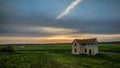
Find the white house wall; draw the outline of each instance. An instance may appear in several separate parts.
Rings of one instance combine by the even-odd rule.
[[[87,49],[86,53],[84,52],[86,54],[89,54],[89,50],[91,50],[92,51],[91,54],[93,54],[93,50],[94,50],[93,45],[85,45],[85,49]]]
[[[85,49],[83,45],[80,45],[80,54],[83,54],[84,53],[84,49]]]
[[[96,55],[98,52],[98,46],[97,41],[94,45],[94,51]]]
[[[80,54],[80,47],[78,43],[79,42],[74,41],[72,45],[72,53],[75,54]],[[76,42],[76,46],[75,48],[75,44]],[[76,53],[75,51],[76,48]]]
[[[98,53],[98,45],[96,41],[95,44],[91,45],[78,45],[80,44],[76,41],[74,41],[72,45],[72,53],[74,54],[89,54],[89,50],[91,50],[91,55],[94,55]],[[85,53],[85,49],[87,49],[87,52]],[[76,46],[75,48],[75,44],[76,42]],[[76,48],[76,53],[75,51]]]
[[[98,44],[97,46],[95,45],[85,45],[85,48],[83,49],[87,49],[87,52],[85,53],[85,50],[84,53],[87,54],[89,54],[89,50],[91,50],[91,55],[94,55],[98,53]]]

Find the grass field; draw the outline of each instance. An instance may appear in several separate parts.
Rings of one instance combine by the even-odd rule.
[[[120,68],[120,54],[103,54],[99,54],[95,56],[81,55],[72,55],[71,52],[61,52],[62,53],[56,52],[50,52],[28,53],[22,52],[18,53],[17,51],[21,50],[22,51],[33,51],[46,50],[50,51],[49,50],[55,51],[56,50],[66,50],[64,51],[68,50],[70,51],[71,49],[71,45],[69,44],[56,44],[52,45],[53,44],[49,45],[26,45],[22,46],[18,45],[13,46],[13,48],[14,48],[16,52],[11,53],[7,53],[1,52],[0,55],[0,68]],[[102,51],[118,52],[120,53],[120,44],[99,44],[99,50]],[[4,48],[4,46],[0,46],[0,49]]]
[[[69,45],[59,45],[55,44],[57,45],[35,45],[20,47],[22,46],[14,46],[12,47],[16,50],[37,50],[35,51],[40,50],[71,50],[71,46]]]
[[[120,44],[99,44],[99,49],[100,51],[113,52],[119,52],[120,54]]]
[[[54,53],[52,54],[51,54],[54,58],[55,59],[59,62],[70,65],[71,67],[80,68],[115,68],[120,67],[119,62],[120,64],[120,59],[117,58],[120,58],[120,55],[113,55],[101,54],[94,56],[79,55],[74,55],[67,53],[58,54],[60,53]]]
[[[54,50],[52,51],[57,50],[71,51],[71,47],[72,49],[71,44],[60,44],[62,45],[58,44],[53,44],[55,45],[33,45],[21,47],[22,46],[14,46],[12,47],[16,50],[28,50],[26,51],[30,50],[28,51],[33,51],[46,50],[50,51]],[[99,51],[113,52],[119,52],[120,54],[120,44],[99,44]]]
[[[46,53],[21,53],[5,54],[6,53],[1,54],[0,59],[0,68],[120,68],[120,55],[116,55],[104,54],[99,54],[95,56],[78,55],[73,55],[70,53],[50,53],[44,52]]]

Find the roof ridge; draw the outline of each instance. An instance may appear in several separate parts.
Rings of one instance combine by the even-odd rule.
[[[97,38],[90,38],[88,39],[74,39],[77,40],[97,40]]]
[[[94,44],[94,42],[98,39],[96,38],[92,38],[90,39],[77,39],[73,40],[76,41],[80,44]]]

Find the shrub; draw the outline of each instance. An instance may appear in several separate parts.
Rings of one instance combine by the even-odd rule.
[[[12,46],[6,46],[2,48],[1,51],[2,52],[15,52],[15,51]]]

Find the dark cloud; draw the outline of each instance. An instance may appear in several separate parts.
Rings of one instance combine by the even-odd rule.
[[[21,0],[23,1],[15,0],[10,1],[8,0],[1,0],[0,3],[0,35],[9,36],[45,36],[58,35],[63,33],[49,33],[41,31],[30,31],[26,29],[27,27],[54,27],[75,30],[73,29],[78,30],[67,34],[81,34],[85,33],[92,34],[120,34],[120,11],[119,13],[120,9],[119,6],[118,8],[120,1],[116,0],[110,0],[111,2],[107,1],[109,0],[102,1],[104,0],[101,0],[100,4],[95,0],[91,0],[96,4],[91,3],[91,2],[86,0],[86,2],[82,3],[84,4],[77,7],[80,8],[78,12],[76,9],[76,13],[75,16],[71,17],[71,18],[67,16],[71,16],[70,15],[66,16],[67,18],[56,21],[55,22],[55,17],[57,12],[53,12],[56,11],[57,11],[56,7],[52,8],[53,7],[48,7],[52,4],[47,3],[46,8],[44,4],[40,3],[40,6],[37,2],[38,0],[33,1],[31,0],[30,1],[26,0],[27,1]],[[111,4],[112,6],[107,5],[107,2]],[[12,28],[12,25],[14,27],[16,27],[17,28]],[[26,27],[26,28],[22,29],[20,29],[24,27]],[[88,9],[86,5],[88,5]],[[19,27],[18,29],[17,27],[18,25]],[[51,14],[54,13],[56,13],[55,14]],[[44,3],[46,4],[45,1]],[[115,8],[110,8],[113,7]],[[104,11],[102,10],[105,9]],[[89,11],[91,12],[86,12]],[[53,19],[52,16],[52,15],[53,15]],[[85,3],[87,2],[87,4]],[[113,5],[112,3],[113,1]],[[103,2],[103,6],[102,4]],[[89,7],[90,5],[90,9]],[[82,6],[83,8],[81,8]],[[9,27],[10,25],[11,27]],[[110,9],[107,9],[108,8]],[[56,10],[53,10],[54,9]],[[89,10],[86,10],[87,9]],[[110,11],[107,11],[108,10]],[[72,16],[72,13],[71,14]],[[57,29],[56,30],[57,32]]]
[[[8,35],[13,36],[11,35],[16,36],[14,35],[19,36],[48,36],[55,35],[59,34],[58,35],[62,33],[55,33],[57,34],[52,33],[48,33],[40,31],[30,31],[26,29],[28,27],[32,27],[28,29],[32,29],[33,26],[33,28],[36,27],[54,27],[67,29],[71,29],[75,30],[73,29],[79,30],[73,33],[76,34],[81,34],[86,33],[91,34],[89,33],[94,34],[120,34],[120,30],[118,29],[120,29],[119,25],[120,25],[119,21],[91,21],[85,22],[87,21],[83,22],[85,21],[77,22],[79,21],[72,22],[74,21],[68,21],[64,22],[64,21],[53,22],[53,21],[49,19],[47,20],[48,19],[44,20],[22,20],[24,21],[20,20],[21,21],[17,20],[18,21],[14,20],[10,21],[7,23],[3,23],[3,24],[0,28],[0,32],[2,35],[6,35],[10,36]],[[16,28],[8,27],[11,26],[15,27]],[[18,25],[19,27],[19,28],[17,27]],[[22,28],[25,27],[26,27],[26,28]],[[72,33],[67,33],[70,34]],[[56,30],[57,32],[57,29]]]

